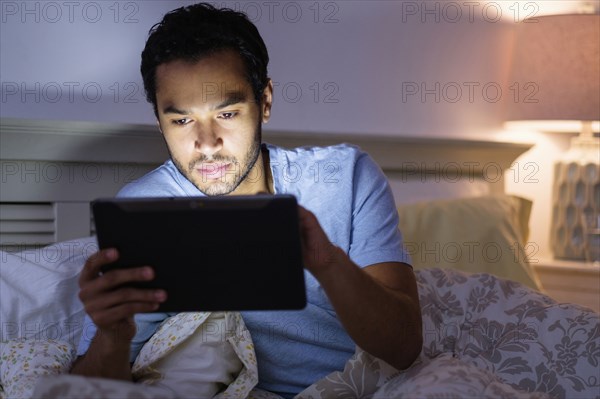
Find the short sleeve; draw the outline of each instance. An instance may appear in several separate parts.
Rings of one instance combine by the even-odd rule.
[[[79,341],[77,352],[77,356],[82,356],[86,353],[89,348],[91,341],[95,335],[97,329],[90,317],[86,314],[84,319],[83,326],[82,335]]]
[[[377,164],[365,153],[360,153],[355,165],[353,183],[353,196],[351,238],[349,256],[361,267],[383,262],[401,262],[411,265],[410,257],[403,247],[402,236],[399,227],[399,219],[391,189],[385,176]]]

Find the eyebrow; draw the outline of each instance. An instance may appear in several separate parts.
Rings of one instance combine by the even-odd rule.
[[[211,108],[214,110],[219,110],[234,104],[242,103],[247,101],[247,94],[242,91],[232,91],[226,93],[226,97],[221,103]],[[172,105],[168,105],[163,111],[164,114],[169,114],[188,115],[192,112],[189,110],[180,109]]]
[[[224,101],[217,105],[214,109],[221,109],[235,104],[242,103],[247,101],[247,95],[245,92],[241,91],[233,91],[231,92],[227,92]]]

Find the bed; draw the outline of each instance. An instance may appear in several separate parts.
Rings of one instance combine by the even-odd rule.
[[[359,349],[343,369],[310,386],[299,398],[360,397],[451,397],[600,398],[600,325],[598,313],[578,305],[558,303],[545,295],[527,261],[527,242],[531,201],[504,193],[503,173],[530,145],[465,139],[328,135],[292,132],[264,132],[264,141],[288,147],[352,142],[369,152],[387,174],[395,196],[407,250],[411,253],[416,271],[423,318],[424,347],[419,358],[409,370],[399,371]],[[0,395],[7,397],[176,397],[156,385],[156,352],[150,347],[135,369],[141,383],[135,384],[64,375],[71,363],[82,329],[83,308],[77,298],[77,275],[84,261],[96,248],[89,202],[96,198],[114,195],[120,187],[162,163],[167,156],[161,136],[152,126],[4,119],[0,122],[0,163],[2,174],[0,197],[1,302],[0,361]],[[222,344],[233,351],[241,363],[239,373],[210,392],[221,397],[274,398],[272,394],[253,389],[257,378],[254,360],[243,335],[221,337]],[[202,328],[216,315],[205,315],[192,321]],[[225,323],[240,323],[230,314],[218,319]],[[182,326],[193,323],[189,320],[172,320]]]

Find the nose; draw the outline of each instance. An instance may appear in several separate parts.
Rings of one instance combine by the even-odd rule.
[[[195,132],[194,143],[195,152],[196,151],[205,155],[209,157],[215,154],[221,150],[223,146],[223,141],[214,126],[198,126]]]

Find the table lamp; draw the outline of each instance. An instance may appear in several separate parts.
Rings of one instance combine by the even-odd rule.
[[[521,90],[520,96],[516,97],[508,104],[507,128],[527,126],[535,130],[549,132],[579,132],[578,136],[572,139],[570,149],[555,163],[552,196],[552,212],[550,241],[554,257],[560,259],[599,261],[600,243],[600,140],[593,134],[600,130],[600,47],[600,14],[575,14],[545,16],[521,22],[516,28],[515,44],[511,69],[510,83]]]

